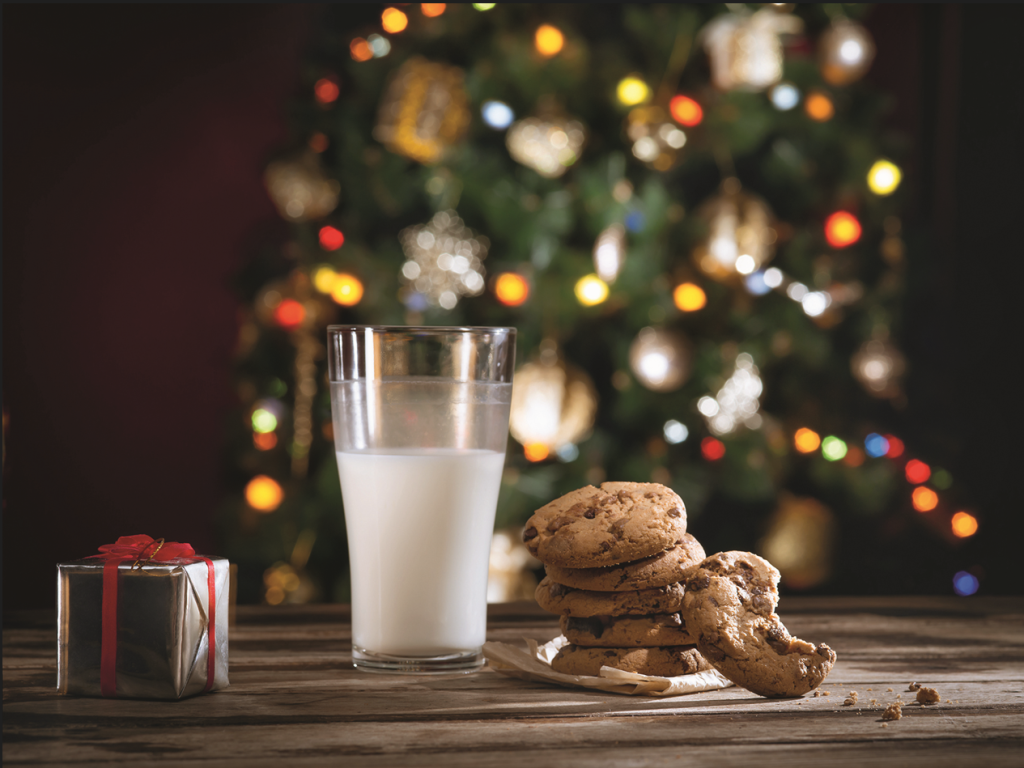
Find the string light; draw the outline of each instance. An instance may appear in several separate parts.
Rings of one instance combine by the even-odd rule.
[[[381,20],[384,31],[393,34],[399,33],[406,29],[408,22],[408,18],[406,14],[396,8],[388,7],[382,13]]]
[[[609,286],[595,274],[590,274],[580,279],[575,285],[574,291],[578,301],[585,306],[594,306],[603,302],[607,299],[609,292]]]
[[[274,319],[276,323],[286,330],[293,330],[301,325],[306,316],[306,311],[304,305],[293,299],[284,299],[277,306],[274,311]]]
[[[884,437],[876,433],[871,433],[866,437],[864,442],[867,455],[874,458],[878,458],[886,455],[889,450],[889,441]]]
[[[829,216],[825,222],[825,236],[830,245],[836,248],[842,248],[851,245],[859,240],[862,232],[861,224],[851,213],[844,211],[837,211]]]
[[[254,445],[258,450],[265,451],[273,449],[277,444],[278,440],[277,435],[273,432],[261,433],[257,432],[253,434],[253,441]]]
[[[954,514],[951,521],[951,526],[953,534],[959,538],[966,538],[975,534],[978,529],[978,520],[973,516],[966,512],[961,511]]]
[[[867,183],[872,192],[880,196],[886,196],[893,193],[899,185],[902,179],[902,173],[898,166],[886,160],[877,160],[867,174]]]
[[[254,432],[258,434],[266,434],[274,432],[277,428],[278,424],[278,420],[275,414],[264,408],[256,408],[251,415],[251,421]]]
[[[824,458],[829,461],[837,461],[843,459],[847,454],[848,449],[846,443],[838,437],[832,436],[828,436],[821,442],[821,449]]]
[[[329,139],[323,132],[316,132],[309,139],[308,145],[314,152],[321,153],[327,149],[329,145]]]
[[[552,25],[544,24],[537,29],[535,35],[535,46],[537,51],[544,57],[551,57],[559,53],[562,49],[564,45],[564,36],[562,32]]]
[[[617,85],[616,94],[619,101],[626,106],[634,106],[642,103],[646,101],[650,94],[650,89],[644,81],[634,76],[629,76],[621,80]]]
[[[333,226],[328,225],[321,228],[319,232],[319,241],[322,248],[328,251],[334,251],[340,249],[344,243],[345,239],[342,232]]]
[[[905,468],[905,475],[908,482],[916,485],[921,484],[927,481],[931,475],[931,470],[929,466],[923,462],[916,459],[911,459],[907,464]]]
[[[932,490],[924,486],[917,486],[912,493],[912,503],[915,510],[922,513],[934,510],[938,503],[938,495]]]
[[[373,51],[367,40],[361,37],[356,37],[351,42],[349,47],[352,59],[358,62],[364,62],[373,58]]]
[[[524,446],[524,455],[529,462],[539,462],[544,460],[548,457],[550,452],[548,446],[542,443],[531,443]]]
[[[752,356],[748,353],[740,353],[736,358],[734,371],[714,396],[705,396],[698,399],[697,408],[705,417],[709,427],[714,434],[721,435],[732,433],[741,425],[755,430],[761,426],[762,420],[759,414],[759,397],[763,390],[763,385]]]
[[[805,111],[810,118],[818,122],[826,122],[834,116],[835,109],[832,100],[827,96],[820,92],[812,92],[807,97],[805,103]]]
[[[808,428],[799,428],[794,436],[794,444],[796,449],[802,453],[811,453],[817,450],[821,444],[820,436],[815,432]]]
[[[488,126],[497,130],[501,130],[506,128],[511,125],[514,119],[514,113],[508,105],[500,101],[491,100],[483,103],[481,110],[481,114],[484,121]]]
[[[331,296],[334,301],[340,305],[345,306],[354,306],[361,300],[364,290],[362,283],[355,277],[349,274],[343,273],[337,273],[331,289]]]
[[[524,303],[529,296],[530,290],[528,281],[519,274],[508,272],[499,275],[495,283],[495,295],[501,303],[510,306],[518,306]]]
[[[446,9],[446,3],[421,3],[421,11],[424,16],[429,17],[436,17],[442,15]]]
[[[278,508],[283,500],[283,489],[275,480],[265,475],[258,475],[249,481],[245,489],[245,498],[249,505],[254,509],[260,512],[270,512]]]
[[[757,271],[744,277],[744,286],[750,294],[759,296],[764,295],[770,292],[772,288],[764,281],[764,271]]]
[[[792,84],[787,82],[777,84],[770,90],[769,97],[774,107],[781,111],[787,111],[793,108],[799,103],[800,93],[798,89]]]
[[[703,110],[699,103],[691,98],[683,95],[677,95],[670,100],[669,106],[669,110],[673,118],[681,124],[687,127],[693,127],[701,123],[703,116]]]
[[[903,454],[905,449],[903,441],[891,435],[886,435],[885,438],[888,443],[888,449],[885,455],[889,458],[897,458]]]
[[[315,271],[313,275],[313,283],[316,289],[322,293],[329,294],[332,290],[338,274],[329,265],[321,265]]]
[[[846,455],[843,460],[846,465],[853,467],[859,467],[865,462],[865,452],[855,445],[850,445]]]
[[[479,11],[483,12],[488,11],[492,9],[496,6],[496,3],[473,3],[473,8]]]
[[[693,312],[702,309],[706,304],[706,295],[702,288],[692,283],[686,282],[677,286],[673,293],[673,300],[677,308],[684,312]]]
[[[687,438],[689,434],[688,427],[677,420],[670,420],[665,422],[663,429],[663,434],[666,441],[671,444],[678,444],[684,442]]]
[[[322,105],[326,105],[334,102],[340,94],[340,89],[337,83],[329,78],[322,78],[314,84],[314,92],[316,100]]]
[[[970,596],[974,594],[978,591],[980,584],[978,579],[973,575],[965,571],[960,571],[955,574],[953,578],[953,584],[954,592],[960,596]]]
[[[946,470],[939,468],[935,468],[933,471],[931,481],[933,486],[940,490],[946,490],[951,486],[953,481],[950,473]]]
[[[720,441],[712,437],[705,437],[701,443],[701,452],[705,459],[709,461],[716,461],[721,459],[725,454],[726,450],[724,444]]]
[[[373,54],[374,58],[381,58],[387,55],[391,49],[391,44],[387,39],[377,34],[371,34],[367,37],[367,41]]]

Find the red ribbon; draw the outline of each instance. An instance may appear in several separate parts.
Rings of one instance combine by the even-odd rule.
[[[214,681],[215,665],[215,642],[216,606],[214,565],[211,559],[196,554],[192,546],[186,543],[167,542],[144,535],[122,536],[113,544],[108,544],[98,547],[100,554],[90,557],[104,560],[102,605],[101,674],[101,694],[105,697],[116,697],[117,615],[118,570],[121,563],[133,561],[133,569],[154,562],[187,561],[203,560],[207,565],[207,579],[209,608],[207,681],[205,691],[211,690]]]

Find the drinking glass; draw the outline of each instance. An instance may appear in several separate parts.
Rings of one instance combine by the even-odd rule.
[[[343,326],[328,326],[329,368],[335,441],[349,546],[352,592],[353,664],[361,669],[409,673],[469,672],[481,667],[486,627],[486,595],[489,553],[507,440],[516,333],[514,328],[451,327]]]

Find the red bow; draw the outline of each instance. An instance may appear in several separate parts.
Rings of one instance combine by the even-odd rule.
[[[151,562],[165,562],[181,559],[206,561],[207,567],[208,603],[209,608],[207,677],[206,690],[210,691],[214,683],[215,661],[215,637],[216,615],[214,565],[210,559],[196,554],[192,546],[186,543],[168,542],[145,535],[121,536],[114,544],[103,545],[98,548],[100,553],[87,559],[104,559],[102,611],[101,666],[101,695],[111,697],[116,696],[117,613],[117,599],[119,566],[126,561],[134,561],[132,568],[142,567]]]

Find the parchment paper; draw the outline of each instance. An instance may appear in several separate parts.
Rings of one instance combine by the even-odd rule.
[[[486,642],[483,647],[483,653],[491,668],[501,674],[521,679],[551,683],[567,686],[575,686],[628,695],[673,696],[729,687],[734,684],[715,670],[674,677],[647,676],[624,671],[605,666],[600,669],[599,676],[570,675],[556,672],[550,666],[551,660],[568,641],[565,637],[561,635],[542,646],[535,641],[525,638],[529,652],[505,643]]]

